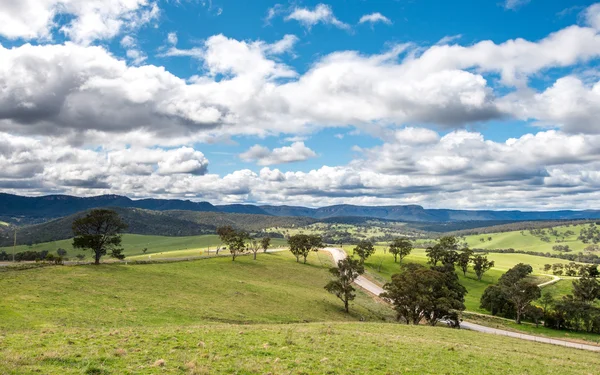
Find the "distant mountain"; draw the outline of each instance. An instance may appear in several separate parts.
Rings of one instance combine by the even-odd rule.
[[[198,212],[187,210],[179,210],[157,211],[134,208],[111,207],[128,225],[127,233],[147,235],[178,236],[188,236],[206,234],[214,234],[218,226],[229,225],[235,228],[253,232],[258,232],[268,228],[279,227],[306,226],[313,223],[317,220],[304,217],[283,217],[267,215],[241,214],[217,212]],[[72,229],[72,222],[77,218],[84,215],[89,211],[84,211],[61,218],[52,220],[40,224],[20,227],[18,231],[17,244],[27,244],[48,242],[71,238],[73,234]],[[12,232],[0,232],[0,247],[12,245]]]
[[[318,208],[311,208],[296,206],[287,206],[236,204],[215,206],[207,202],[194,202],[187,200],[161,199],[149,199],[133,200],[127,197],[115,195],[107,195],[83,198],[64,195],[54,195],[39,197],[26,197],[0,193],[0,220],[7,218],[29,218],[29,222],[44,221],[49,219],[63,217],[93,208],[108,207],[135,208],[158,211],[170,211],[174,210],[198,212],[229,213],[260,215],[306,217],[319,220],[337,217],[361,217],[413,222],[429,222],[504,221],[556,220],[595,219],[600,218],[600,210],[572,211],[568,210],[556,211],[508,211],[429,209],[416,205],[375,206],[337,205]]]
[[[74,214],[89,209],[101,207],[119,207],[136,208],[159,211],[174,210],[200,211],[203,212],[218,212],[218,208],[207,202],[194,202],[187,200],[175,200],[151,199],[133,200],[127,197],[116,195],[106,195],[84,198],[65,195],[51,195],[39,197],[29,197],[0,193],[0,216],[5,217],[15,216],[17,217],[46,218],[58,218]]]

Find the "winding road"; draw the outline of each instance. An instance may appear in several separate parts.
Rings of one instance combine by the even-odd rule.
[[[600,346],[596,346],[577,343],[524,334],[503,330],[488,327],[469,322],[462,321],[460,326],[463,328],[474,331],[511,337],[524,340],[550,344],[585,350],[591,351],[600,352]],[[354,283],[369,292],[377,296],[384,292],[383,288],[363,276],[359,276]],[[343,260],[347,255],[342,249],[329,247],[323,249],[331,254],[336,264],[339,260]],[[539,285],[541,286],[549,285],[556,282],[561,279],[553,275],[554,279],[545,283]]]

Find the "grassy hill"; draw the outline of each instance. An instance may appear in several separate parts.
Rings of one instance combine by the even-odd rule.
[[[312,323],[308,324],[264,325],[194,325],[190,326],[83,329],[46,329],[43,334],[34,334],[30,331],[10,333],[0,339],[4,349],[0,353],[0,366],[6,375],[47,374],[322,374],[401,374],[405,375],[442,374],[482,375],[503,374],[511,375],[534,374],[588,375],[595,374],[600,365],[600,356],[596,353],[558,347],[467,331],[421,326],[373,323]]]
[[[122,245],[124,249],[124,253],[127,257],[144,256],[153,255],[153,258],[167,257],[179,257],[196,256],[208,250],[215,250],[215,247],[221,245],[221,241],[217,235],[184,236],[182,237],[158,236],[148,235],[124,234]],[[73,257],[78,254],[82,253],[89,257],[91,256],[91,252],[85,252],[78,250],[72,248],[72,239],[62,240],[32,245],[32,246],[22,245],[16,246],[16,252],[20,252],[29,250],[36,251],[47,250],[55,254],[58,248],[64,248],[67,252],[67,257]],[[273,238],[271,242],[273,247],[285,245],[287,242],[283,239]],[[0,251],[5,251],[11,255],[13,248],[10,246],[1,248]],[[141,250],[148,249],[145,255]]]
[[[474,272],[470,268],[465,278],[460,270],[457,270],[461,284],[467,288],[468,292],[465,302],[468,311],[483,313],[487,313],[479,307],[481,296],[486,288],[490,285],[496,283],[499,277],[510,268],[519,263],[531,264],[537,281],[542,282],[550,280],[550,278],[545,276],[541,276],[543,265],[548,262],[548,258],[523,254],[509,254],[489,253],[488,258],[495,261],[496,265],[494,268],[485,273],[481,281],[478,281]],[[400,268],[399,263],[394,263],[392,254],[384,253],[384,246],[376,246],[376,253],[365,262],[367,276],[381,284],[385,283],[391,280],[391,276],[399,272]],[[404,262],[427,264],[427,259],[425,249],[413,249],[411,254],[402,261]],[[344,246],[347,253],[352,254],[352,250],[353,246]],[[569,262],[558,259],[552,259],[553,263],[567,263]]]
[[[4,272],[0,280],[2,295],[0,302],[0,366],[3,374],[212,374],[216,373],[271,374],[424,374],[428,373],[477,374],[588,374],[600,365],[600,358],[594,353],[521,341],[516,339],[437,327],[417,327],[388,323],[393,313],[388,306],[359,291],[349,314],[344,313],[340,302],[322,288],[329,278],[327,268],[332,264],[327,254],[311,253],[308,265],[298,264],[289,253],[260,254],[257,262],[246,256],[233,262],[225,257],[198,261],[162,264],[133,265],[68,266]]]
[[[516,250],[541,252],[554,254],[559,252],[551,248],[556,245],[568,245],[575,253],[583,251],[589,244],[585,244],[579,240],[577,238],[581,230],[587,224],[578,224],[580,225],[558,226],[553,228],[561,235],[559,236],[554,235],[547,229],[546,234],[550,242],[543,241],[540,236],[532,235],[528,230],[520,231],[512,231],[501,233],[490,233],[479,235],[474,235],[466,236],[466,241],[471,248],[491,249],[505,249],[512,248]],[[561,236],[567,231],[571,231],[575,234],[567,236]],[[487,239],[491,236],[491,241]],[[559,240],[562,242],[555,242]]]

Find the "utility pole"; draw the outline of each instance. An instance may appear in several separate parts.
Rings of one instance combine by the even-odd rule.
[[[13,253],[13,264],[15,261],[16,244],[17,238],[17,229],[15,228],[14,232],[14,236]]]

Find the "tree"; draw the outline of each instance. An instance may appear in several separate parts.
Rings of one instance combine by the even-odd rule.
[[[544,272],[548,272],[552,269],[552,265],[550,264],[545,264],[544,267]]]
[[[337,266],[330,269],[330,273],[334,276],[335,279],[330,281],[325,287],[327,291],[337,296],[344,304],[345,311],[349,313],[349,302],[354,300],[355,296],[354,292],[355,290],[351,284],[364,272],[364,268],[363,263],[359,260],[347,257],[345,259],[338,261]]]
[[[143,248],[142,250],[143,254],[146,254],[148,250],[148,248]]]
[[[471,262],[471,258],[474,252],[470,249],[466,248],[462,250],[462,251],[458,256],[457,262],[459,266],[463,272],[463,275],[466,276],[470,262]]]
[[[415,264],[405,265],[403,273],[392,275],[392,281],[384,285],[385,292],[380,296],[393,304],[399,321],[403,319],[408,324],[419,324],[424,318],[429,324],[434,325],[440,320],[452,320],[455,326],[458,325],[458,316],[456,312],[464,310],[464,297],[467,291],[459,282],[455,272],[447,272],[434,268],[428,268]]]
[[[472,258],[473,268],[476,274],[478,281],[481,281],[483,274],[489,270],[490,269],[494,267],[494,261],[488,261],[487,256],[477,255]]]
[[[257,253],[261,248],[261,242],[256,239],[252,239],[248,245],[248,248],[252,251],[253,255],[253,260],[256,260],[257,258]]]
[[[58,248],[57,251],[58,256],[63,257],[65,257],[67,255],[67,251],[66,250],[62,248]]]
[[[77,254],[76,257],[79,261],[83,261],[81,260],[85,259],[85,254]]]
[[[394,257],[394,262],[396,262],[398,257],[400,258],[400,263],[402,263],[403,258],[410,254],[412,252],[413,246],[412,242],[406,238],[395,238],[389,247],[389,251]]]
[[[600,284],[597,279],[587,276],[583,276],[579,280],[573,281],[573,295],[576,299],[586,303],[590,304],[596,299],[600,298]]]
[[[539,327],[539,321],[544,317],[545,313],[543,309],[539,307],[531,305],[529,305],[525,310],[525,315],[528,317],[533,320],[536,325],[536,328]]]
[[[548,313],[549,306],[550,308],[554,303],[554,298],[551,292],[547,291],[546,291],[542,296],[540,300],[545,315],[546,314]]]
[[[271,242],[271,238],[267,236],[268,237],[263,237],[260,244],[263,251],[264,252],[266,253],[268,248],[269,248]]]
[[[375,250],[375,249],[372,242],[368,241],[360,241],[354,249],[352,254],[358,255],[358,256],[363,264],[367,258],[374,254]]]
[[[516,316],[514,321],[518,324],[521,324],[522,317],[526,310],[534,300],[540,298],[541,294],[540,288],[535,284],[522,279],[511,285],[502,285],[502,292],[506,295],[507,299],[514,304]]]
[[[226,244],[229,250],[232,257],[232,261],[235,261],[236,257],[240,254],[244,253],[247,249],[246,241],[247,241],[251,238],[247,232],[240,230],[234,230],[228,226],[226,227],[221,227],[217,229],[222,242]]]
[[[235,231],[231,226],[227,225],[226,226],[222,226],[217,228],[216,232],[220,238],[221,242],[225,244],[229,241],[229,238],[235,234]],[[217,256],[221,247],[217,247],[216,254]]]
[[[119,259],[124,259],[121,246],[122,240],[121,233],[127,229],[127,224],[122,221],[118,214],[114,211],[106,209],[94,209],[85,216],[75,220],[72,225],[72,229],[75,237],[73,240],[73,248],[80,249],[88,249],[93,251],[96,266],[100,263],[101,257],[109,253],[111,257]]]
[[[436,244],[426,249],[426,254],[429,259],[428,262],[434,266],[436,266],[439,261],[441,261],[446,251],[442,248],[440,244]]]
[[[304,258],[304,264],[307,260],[307,257],[311,251],[316,251],[323,246],[321,236],[315,235],[298,234],[289,237],[288,242],[291,251],[296,257],[298,263],[301,256]]]

